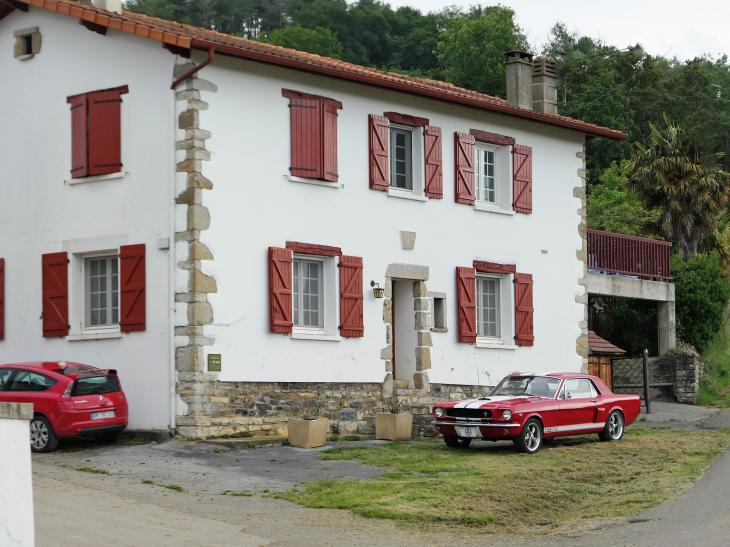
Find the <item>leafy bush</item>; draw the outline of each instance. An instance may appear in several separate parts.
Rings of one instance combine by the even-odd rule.
[[[700,255],[684,261],[675,255],[671,260],[671,271],[676,290],[676,327],[677,337],[696,347],[699,352],[703,352],[711,339],[721,328],[723,323],[723,313],[730,297],[730,287],[726,279],[722,278],[722,273],[717,252],[709,255]]]

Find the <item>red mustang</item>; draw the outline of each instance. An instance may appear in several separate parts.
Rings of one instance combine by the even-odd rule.
[[[539,450],[544,438],[597,433],[602,441],[613,441],[621,439],[625,426],[630,425],[639,416],[641,405],[640,398],[635,395],[614,395],[598,377],[575,373],[518,373],[504,378],[488,396],[476,399],[452,401],[435,404],[432,412],[437,421],[432,422],[443,435],[446,446],[466,448],[473,439],[496,440],[512,440],[519,451],[532,454]]]

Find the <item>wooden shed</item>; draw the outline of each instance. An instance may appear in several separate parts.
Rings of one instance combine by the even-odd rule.
[[[615,357],[619,357],[625,354],[626,352],[597,335],[593,331],[589,330],[588,335],[589,354],[588,373],[592,375],[597,376],[612,390],[612,382],[611,359]]]

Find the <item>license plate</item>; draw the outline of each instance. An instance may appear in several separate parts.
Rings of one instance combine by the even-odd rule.
[[[481,432],[478,427],[455,427],[458,437],[475,438],[482,438]]]
[[[91,413],[91,418],[95,420],[100,419],[112,418],[116,416],[114,411],[103,411],[105,412],[101,412]]]

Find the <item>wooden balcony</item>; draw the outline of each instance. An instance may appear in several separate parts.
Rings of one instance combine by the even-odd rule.
[[[669,242],[592,230],[588,230],[587,236],[588,258],[588,270],[604,274],[628,276],[657,281],[670,281],[670,249],[672,244]]]

